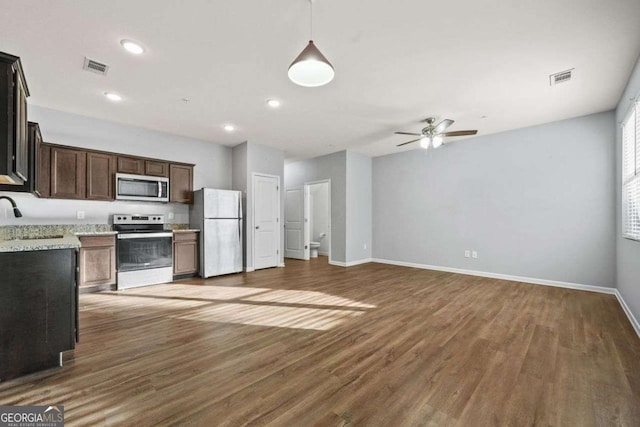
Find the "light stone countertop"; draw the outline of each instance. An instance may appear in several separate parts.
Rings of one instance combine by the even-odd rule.
[[[80,247],[80,242],[77,236],[71,234],[67,234],[60,238],[19,239],[9,240],[4,240],[0,241],[0,252],[19,252],[43,250],[64,249],[75,249]]]
[[[96,236],[104,236],[115,235],[119,233],[116,231],[96,231],[94,232],[75,232],[74,235],[79,237]]]

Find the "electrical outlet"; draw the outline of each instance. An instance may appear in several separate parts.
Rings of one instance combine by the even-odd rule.
[[[472,258],[477,259],[478,257],[478,252],[474,250],[473,252],[472,250]]]
[[[85,219],[85,212],[83,211],[77,211],[77,219]]]
[[[465,258],[469,258],[471,255],[470,250],[465,250],[464,253]]]
[[[175,219],[175,215],[174,212],[169,212],[168,215],[168,219],[171,220]]]

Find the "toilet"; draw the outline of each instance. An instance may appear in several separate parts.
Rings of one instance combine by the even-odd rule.
[[[313,258],[317,258],[318,256],[318,251],[320,247],[320,243],[318,242],[310,242],[310,257]]]

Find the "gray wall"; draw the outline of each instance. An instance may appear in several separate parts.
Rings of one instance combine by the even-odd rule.
[[[329,220],[330,216],[329,197],[329,182],[310,185],[310,206],[311,212],[309,220],[311,232],[310,241],[320,242],[319,252],[324,255],[328,255],[329,250],[330,238]],[[322,237],[323,232],[326,236]]]
[[[285,188],[302,187],[305,183],[327,179],[331,180],[330,188],[331,196],[331,260],[339,262],[346,262],[346,173],[347,151],[341,151],[327,155],[288,164],[285,167]]]
[[[28,113],[30,120],[40,124],[44,140],[53,143],[162,159],[195,164],[194,173],[194,188],[208,187],[221,188],[231,188],[231,149],[218,144],[135,127],[30,105]],[[110,215],[114,213],[174,213],[175,219],[169,222],[188,223],[188,205],[175,204],[84,201],[39,199],[27,194],[11,193],[16,198],[24,217],[16,220],[3,203],[0,207],[0,225],[19,224],[105,223],[109,222]],[[76,213],[79,209],[85,212],[85,220],[76,220]]]
[[[621,165],[621,129],[618,125],[616,143],[617,148],[616,165],[616,185],[617,229],[616,233],[617,239],[617,287],[636,319],[640,319],[640,242],[622,238],[621,185],[622,170]],[[632,74],[628,84],[622,96],[616,111],[616,122],[620,124],[632,103],[630,99],[640,96],[640,59]]]
[[[371,258],[372,252],[372,159],[362,154],[347,151],[346,173],[347,177],[346,182],[346,213],[347,217],[346,224],[346,259],[347,263]]]
[[[283,178],[284,174],[284,152],[251,142],[246,142],[234,147],[232,155],[233,169],[233,189],[243,191],[244,222],[245,228],[244,236],[245,240],[245,268],[253,270],[253,236],[251,227],[253,223],[253,194],[252,177],[254,173],[261,173],[280,177],[280,219],[284,216]],[[284,221],[280,220],[280,236],[280,263],[284,263]]]
[[[416,150],[375,158],[373,162],[373,254],[376,258],[582,284],[612,287],[615,283],[615,212],[612,188],[615,184],[615,125],[612,111],[558,122],[461,141],[436,150]],[[465,249],[479,251],[478,259],[464,257]]]

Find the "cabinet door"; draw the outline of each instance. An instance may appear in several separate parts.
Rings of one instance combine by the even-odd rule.
[[[87,152],[87,191],[86,198],[93,200],[114,200],[115,162],[115,157],[109,154],[99,153]]]
[[[16,69],[15,76],[15,93],[14,97],[15,104],[14,109],[15,113],[14,117],[15,123],[15,156],[14,160],[15,168],[15,172],[24,182],[28,181],[29,167],[28,138],[27,105],[25,87],[19,72]]]
[[[80,250],[79,260],[80,274],[80,287],[100,285],[110,285],[116,283],[116,261],[115,246],[97,246],[95,247],[82,247]]]
[[[145,173],[144,166],[144,160],[139,158],[123,156],[118,156],[117,161],[117,172],[122,173],[142,175]]]
[[[38,151],[37,171],[36,182],[36,194],[42,197],[46,198],[50,197],[51,177],[51,146],[44,144],[40,144]]]
[[[196,273],[198,269],[197,259],[198,261],[198,247],[197,240],[192,241],[186,241],[174,242],[174,275],[191,274]]]
[[[193,193],[193,166],[174,164],[169,165],[169,172],[170,202],[183,203],[192,203]]]
[[[145,160],[145,175],[154,176],[164,177],[168,177],[169,173],[168,163],[159,161],[149,160]]]
[[[51,149],[51,198],[84,199],[86,196],[86,152],[83,151],[52,146]]]

